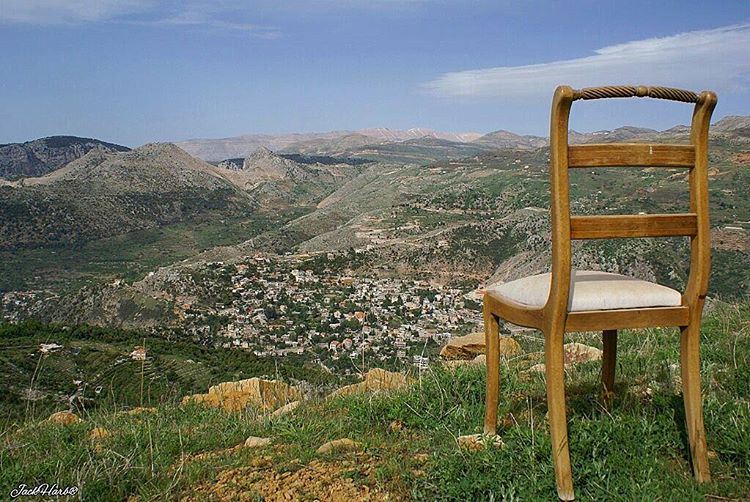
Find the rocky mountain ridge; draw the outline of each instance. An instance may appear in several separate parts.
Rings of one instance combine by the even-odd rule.
[[[106,142],[96,139],[71,136],[52,136],[21,143],[0,144],[0,178],[11,179],[42,176],[59,168],[83,156],[93,149],[112,152],[124,152],[130,149],[124,146]]]

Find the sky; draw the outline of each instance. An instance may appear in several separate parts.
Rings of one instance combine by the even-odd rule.
[[[87,136],[135,147],[146,142],[225,137],[256,133],[309,132],[384,127],[399,129],[422,127],[455,132],[507,130],[523,134],[547,135],[551,95],[559,83],[580,87],[613,84],[662,85],[717,92],[720,98],[714,117],[750,114],[750,1],[731,1],[485,0],[93,0],[0,0],[0,144],[59,134]],[[570,126],[579,131],[611,129],[625,124],[662,129],[690,121],[690,106],[649,99],[575,103]]]

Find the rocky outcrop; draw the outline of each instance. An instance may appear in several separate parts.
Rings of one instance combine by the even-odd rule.
[[[577,364],[592,361],[597,361],[602,360],[603,352],[598,348],[575,342],[571,342],[563,345],[564,359],[564,364],[566,369],[571,367]],[[524,373],[528,374],[533,373],[544,373],[546,369],[544,362],[532,365]],[[543,358],[543,353],[539,353],[538,357]]]
[[[183,405],[193,403],[223,409],[227,411],[240,411],[250,406],[255,406],[265,410],[274,410],[292,401],[299,400],[302,396],[299,390],[283,382],[275,380],[266,380],[258,378],[251,378],[234,382],[224,382],[209,388],[208,393],[185,396],[182,400]]]
[[[365,379],[361,382],[343,387],[338,389],[331,394],[332,397],[337,396],[342,396],[361,393],[398,390],[406,387],[412,382],[407,376],[401,373],[393,372],[378,368],[373,368],[365,375]]]
[[[479,355],[485,353],[485,335],[481,331],[464,336],[452,338],[441,350],[440,355],[444,358],[450,360],[470,360],[475,358]],[[500,355],[507,358],[520,354],[522,350],[517,341],[510,337],[500,336],[499,343]]]
[[[474,451],[483,449],[487,447],[502,447],[504,444],[502,440],[499,436],[495,435],[471,434],[471,435],[458,436],[457,441],[459,447]]]
[[[75,414],[69,411],[61,411],[52,414],[47,420],[51,423],[58,425],[63,425],[65,426],[81,422],[81,418]]]
[[[0,177],[9,179],[25,177],[39,177],[56,170],[72,161],[82,157],[94,148],[109,152],[129,151],[127,147],[89,138],[83,138],[71,136],[52,136],[22,143],[16,143],[0,145]]]
[[[301,403],[301,401],[293,401],[283,406],[272,412],[269,416],[272,419],[280,417],[289,413],[296,409]]]

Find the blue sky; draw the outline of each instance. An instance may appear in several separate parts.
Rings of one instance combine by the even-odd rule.
[[[153,0],[0,0],[0,144],[56,134],[83,135],[134,146],[147,142],[258,133],[302,132],[383,127],[400,128],[425,127],[449,131],[487,131],[506,129],[521,133],[547,135],[550,96],[558,82],[580,86],[626,83],[715,89],[720,95],[715,117],[750,113],[750,1],[590,1],[568,2],[545,0],[278,0],[256,1],[216,0],[161,1]],[[627,103],[584,103],[574,109],[571,126],[584,132],[626,124],[664,128],[689,121],[690,109],[686,105],[630,99]]]

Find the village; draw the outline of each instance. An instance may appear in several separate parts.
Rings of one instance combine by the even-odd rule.
[[[214,313],[225,319],[214,341],[219,346],[248,350],[259,356],[283,357],[291,354],[306,355],[334,372],[356,370],[362,366],[401,367],[408,365],[426,369],[431,359],[451,337],[481,330],[481,298],[478,291],[466,291],[426,281],[392,277],[351,275],[345,269],[325,265],[335,257],[330,253],[322,259],[310,260],[308,255],[285,257],[281,260],[259,255],[227,268],[235,270],[231,277],[232,305],[217,304]],[[183,315],[194,324],[206,313],[188,309]]]

